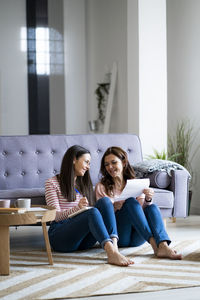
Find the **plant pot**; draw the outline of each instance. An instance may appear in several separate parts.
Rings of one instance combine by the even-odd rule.
[[[193,191],[189,190],[189,194],[188,203],[188,217],[190,215],[190,211],[192,196],[192,192]]]

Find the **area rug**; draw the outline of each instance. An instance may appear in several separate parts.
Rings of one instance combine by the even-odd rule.
[[[104,251],[98,247],[91,250],[65,254],[59,253],[53,253],[54,266],[48,265],[45,251],[19,252],[11,252],[10,265],[10,276],[0,276],[0,299],[12,300],[23,299],[62,299],[114,294],[164,290],[178,288],[200,286],[200,240],[197,241],[191,240],[189,241],[177,241],[172,243],[172,247],[183,254],[183,261],[174,261],[167,259],[158,259],[153,256],[151,248],[147,243],[142,246],[135,248],[124,248],[119,251],[125,255],[133,258],[135,264],[129,267],[120,267],[107,264]]]

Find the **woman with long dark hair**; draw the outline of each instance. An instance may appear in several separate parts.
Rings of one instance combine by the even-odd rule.
[[[128,179],[135,179],[134,170],[129,163],[127,153],[119,147],[109,147],[104,154],[102,158],[100,171],[102,176],[100,182],[95,186],[97,200],[99,201],[106,198],[112,202],[114,207],[117,225],[118,234],[119,238],[118,243],[118,247],[134,247],[139,246],[146,242],[149,242],[153,249],[155,255],[160,258],[180,259],[183,257],[168,246],[171,242],[165,228],[160,211],[157,205],[152,203],[154,191],[150,188],[143,190],[143,194],[135,198],[131,197],[125,200],[115,201],[117,196],[119,199]]]
[[[127,266],[133,263],[132,261],[119,253],[117,245],[118,236],[117,232],[116,223],[113,206],[111,202],[107,199],[103,199],[97,202],[94,208],[94,196],[92,184],[89,173],[91,156],[88,150],[78,145],[74,145],[67,150],[63,158],[59,174],[47,180],[45,184],[45,196],[47,205],[51,206],[56,208],[56,218],[51,224],[49,230],[49,237],[51,246],[55,251],[64,252],[70,252],[79,250],[92,248],[95,244],[98,241],[107,254],[108,259],[108,263],[123,266]],[[77,214],[72,217],[75,213]]]

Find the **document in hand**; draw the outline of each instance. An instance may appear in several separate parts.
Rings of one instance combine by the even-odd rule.
[[[131,197],[135,197],[135,198],[142,194],[144,189],[149,188],[150,182],[149,178],[144,178],[146,179],[133,179],[127,180],[127,183],[124,189],[120,195],[114,198],[114,201],[118,201],[125,200]]]
[[[92,207],[84,207],[82,208],[77,211],[73,213],[68,216],[70,218],[75,216],[91,208]]]

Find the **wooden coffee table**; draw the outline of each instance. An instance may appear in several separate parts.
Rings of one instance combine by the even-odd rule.
[[[53,221],[55,218],[56,213],[56,209],[46,206],[41,207],[47,209],[42,211],[37,211],[21,213],[12,213],[14,214],[8,213],[0,213],[0,275],[9,275],[10,271],[10,239],[9,226],[26,225],[36,224],[41,222],[42,226],[43,232],[49,264],[53,264],[51,249],[47,229],[46,222]]]

